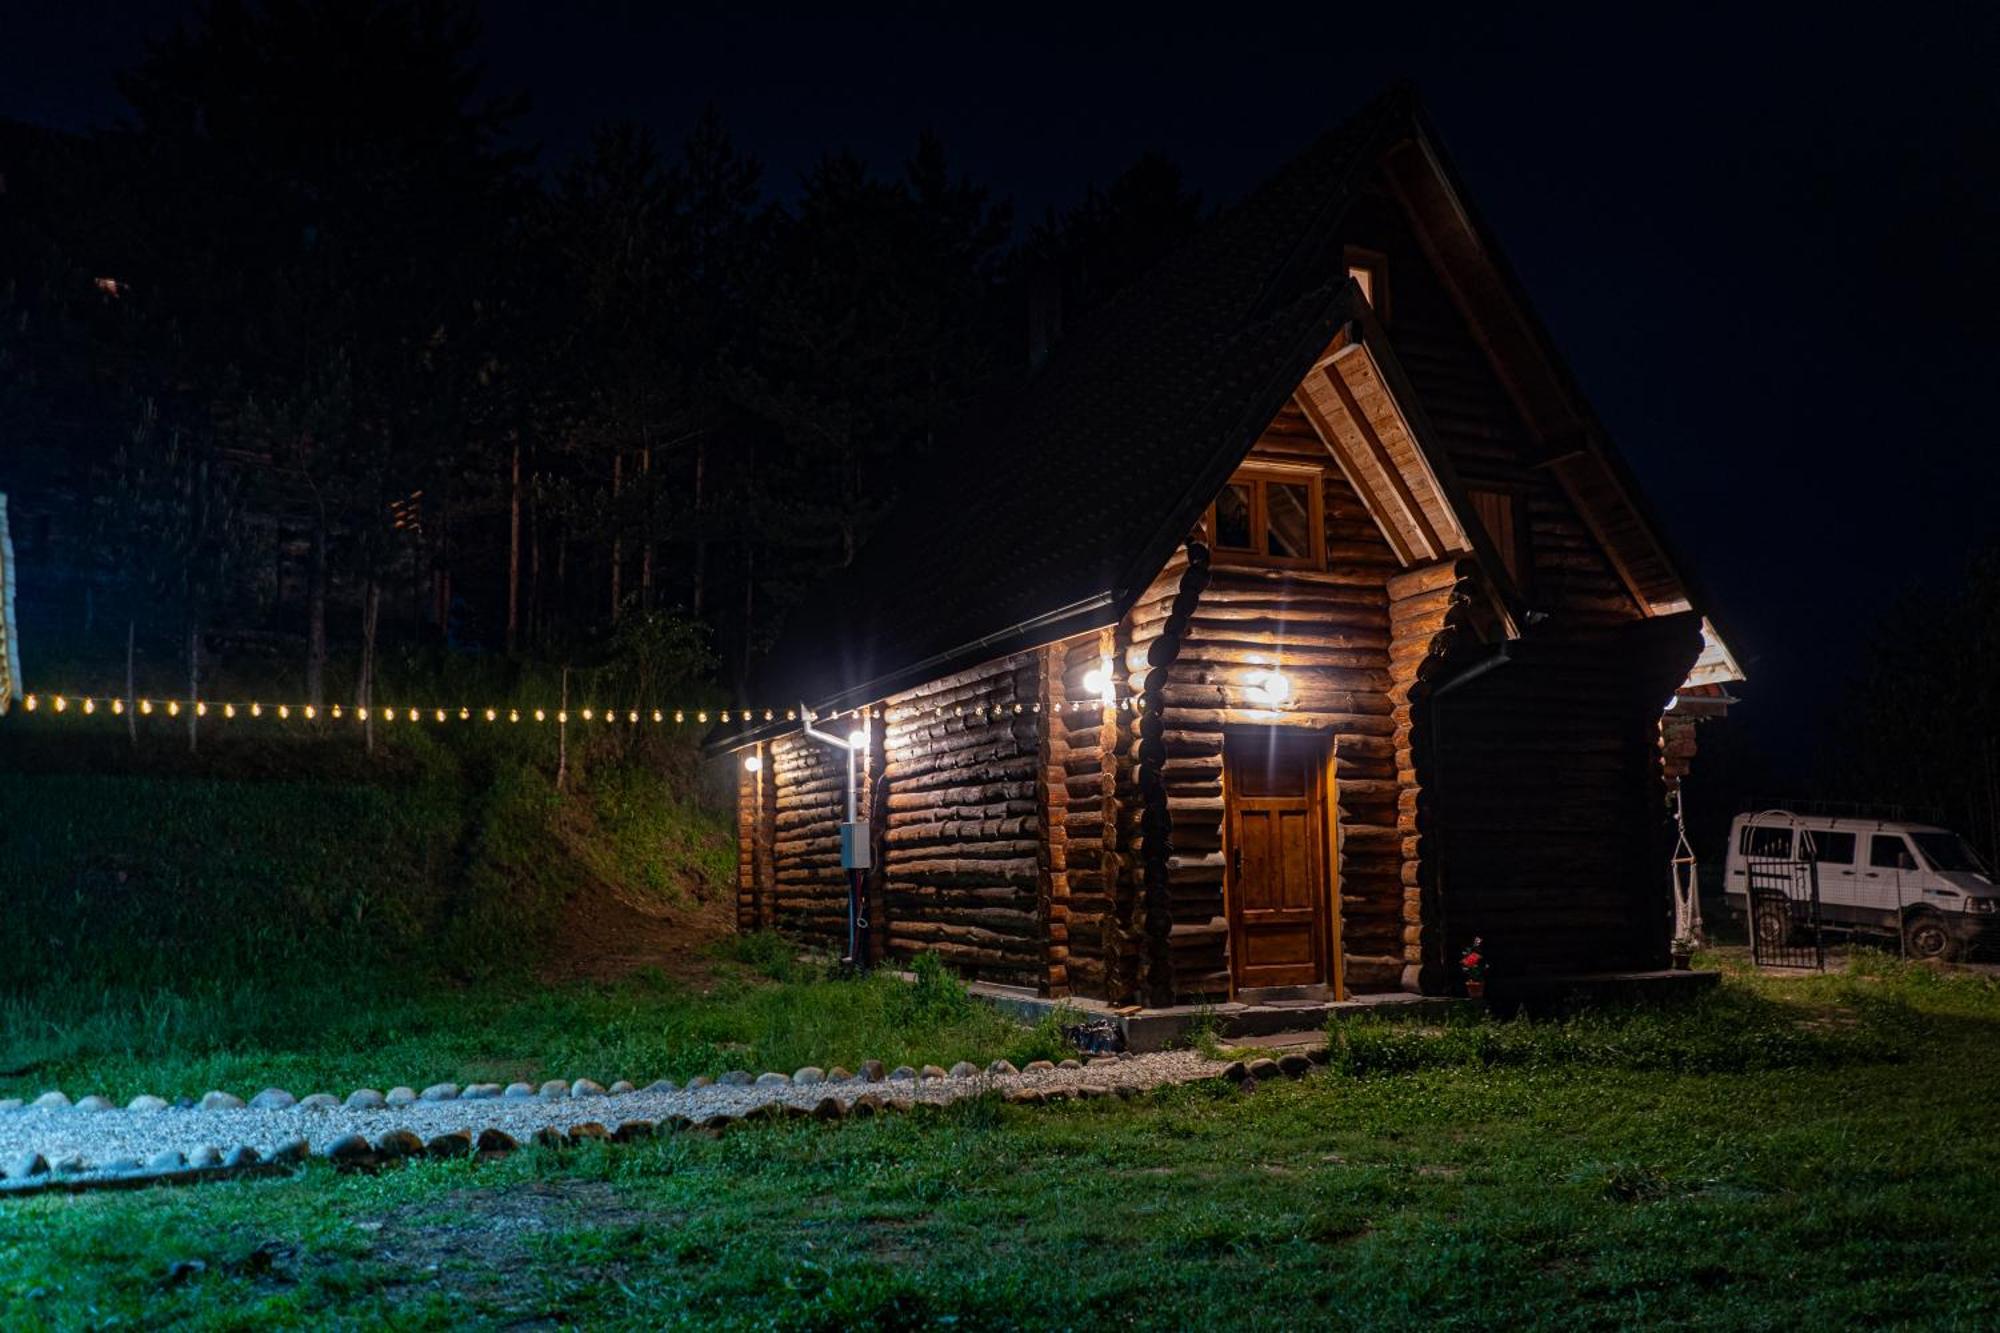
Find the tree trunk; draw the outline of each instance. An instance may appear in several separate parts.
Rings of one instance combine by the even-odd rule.
[[[510,511],[507,588],[507,613],[505,639],[506,652],[510,657],[516,653],[519,609],[522,504],[521,489],[521,449],[517,434],[513,444],[511,457]]]
[[[191,620],[189,624],[188,655],[189,668],[187,717],[189,748],[191,755],[198,752],[199,685],[200,679],[200,632],[198,622]]]
[[[316,516],[312,539],[308,586],[308,652],[305,677],[306,701],[316,712],[323,706],[324,673],[327,656],[326,615],[327,585],[327,528],[323,511]]]
[[[362,654],[356,689],[355,708],[363,714],[364,745],[365,753],[373,754],[374,716],[372,706],[372,683],[380,600],[380,587],[372,575],[365,587],[362,623]]]
[[[136,750],[137,738],[136,719],[137,715],[135,681],[135,621],[128,619],[125,689],[125,713],[130,743]]]
[[[641,579],[641,608],[649,612],[652,607],[654,579],[654,534],[655,500],[651,479],[651,449],[648,445],[640,454],[640,470],[644,480],[645,519],[642,532]]]
[[[694,552],[692,577],[693,581],[691,605],[693,615],[698,618],[702,614],[707,548],[704,509],[706,442],[704,438],[697,443],[695,466],[693,500]]]
[[[622,486],[622,452],[615,452],[612,483],[612,511],[613,535],[610,551],[610,619],[615,626],[619,618],[621,601],[622,551],[622,521],[618,504]]]
[[[555,782],[558,793],[563,790],[566,779],[566,755],[567,715],[569,696],[568,686],[569,674],[569,666],[564,666],[561,673],[561,687],[558,720],[558,766]]]

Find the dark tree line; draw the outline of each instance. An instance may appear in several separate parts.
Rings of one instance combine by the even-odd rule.
[[[548,169],[506,146],[521,105],[483,93],[466,12],[436,0],[219,0],[123,78],[130,119],[86,137],[0,124],[0,481],[16,511],[27,634],[46,662],[66,653],[104,680],[107,660],[200,693],[211,675],[309,699],[370,698],[376,676],[428,656],[565,664],[631,642],[709,643],[721,686],[738,692],[794,602],[828,569],[851,561],[914,468],[936,463],[953,419],[1029,366],[1030,293],[1056,293],[1072,323],[1193,232],[1201,211],[1171,166],[1153,157],[1017,241],[1008,207],[953,170],[943,144],[924,136],[893,176],[834,150],[782,198],[713,112],[669,145],[637,125],[606,125],[579,157]]]

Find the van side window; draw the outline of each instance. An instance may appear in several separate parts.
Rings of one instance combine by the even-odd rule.
[[[1914,869],[1917,864],[1901,836],[1877,834],[1871,837],[1870,865],[1879,868],[1902,869]]]
[[[1793,833],[1792,828],[1748,825],[1744,827],[1741,837],[1740,849],[1743,855],[1766,859],[1791,860],[1793,844]]]
[[[1855,834],[1825,830],[1813,830],[1810,834],[1812,859],[1817,863],[1848,865],[1853,864],[1856,848],[1856,838]]]

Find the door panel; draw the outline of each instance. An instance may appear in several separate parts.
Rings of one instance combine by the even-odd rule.
[[[1272,729],[1230,735],[1226,741],[1229,873],[1228,888],[1232,968],[1238,989],[1330,983],[1328,924],[1330,918],[1324,788],[1325,741],[1317,736],[1290,736]]]

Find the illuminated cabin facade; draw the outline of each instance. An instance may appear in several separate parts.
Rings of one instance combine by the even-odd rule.
[[[873,962],[933,951],[971,978],[1050,994],[1157,1005],[1287,994],[1450,993],[1464,944],[1480,935],[1497,979],[1662,968],[1670,932],[1667,793],[1693,753],[1691,717],[1719,711],[1738,672],[1598,425],[1464,199],[1419,108],[1396,93],[1327,136],[1064,342],[1010,406],[956,442],[959,465],[910,497],[773,654],[772,698],[799,699],[835,740],[856,734],[854,800],[866,828],[866,870],[842,870],[848,751],[782,720],[716,738],[739,771],[739,923],[844,952],[851,884],[861,905],[860,950]]]

